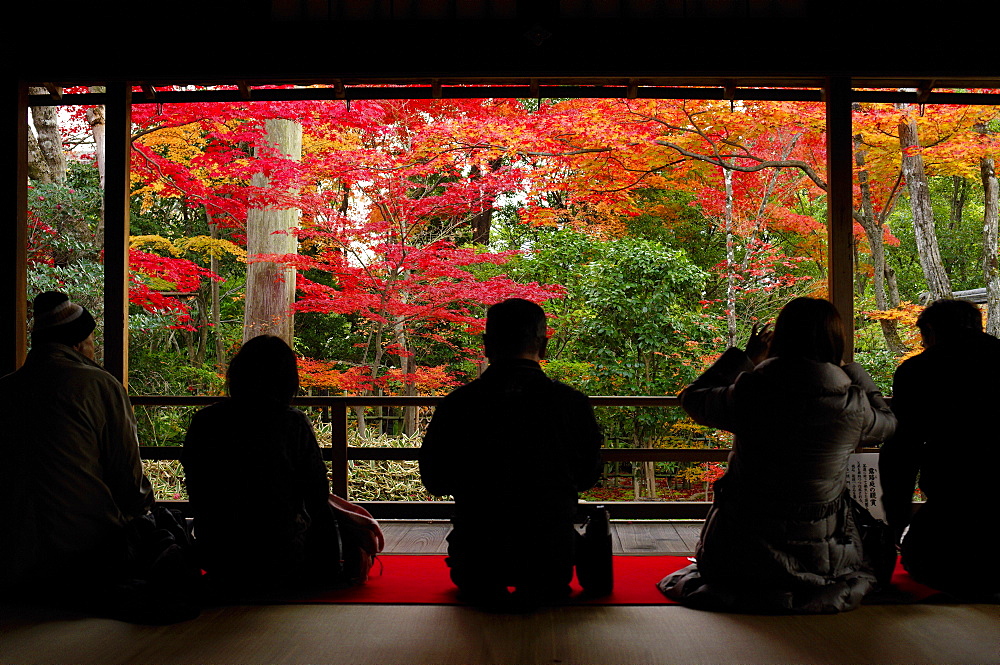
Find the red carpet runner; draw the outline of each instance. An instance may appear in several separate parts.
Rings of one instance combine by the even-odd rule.
[[[443,555],[385,555],[379,557],[368,582],[362,586],[323,593],[296,601],[313,603],[430,604],[461,604],[456,595],[456,590],[450,580]],[[662,595],[655,586],[662,577],[689,564],[689,558],[674,556],[639,556],[614,556],[615,591],[609,596],[598,599],[579,600],[579,604],[610,605],[653,605],[676,604]],[[898,590],[914,601],[933,595],[934,591],[913,582],[898,564],[893,581]],[[579,587],[574,579],[575,596],[579,595]]]

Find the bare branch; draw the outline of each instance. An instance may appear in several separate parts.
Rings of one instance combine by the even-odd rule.
[[[801,160],[765,160],[757,157],[739,156],[754,160],[757,164],[750,166],[740,166],[727,161],[721,157],[714,157],[693,152],[673,143],[667,141],[657,140],[656,144],[673,149],[687,157],[715,165],[725,169],[742,172],[755,172],[767,168],[795,168],[800,170],[811,179],[815,185],[824,191],[828,191],[828,185],[809,164]]]

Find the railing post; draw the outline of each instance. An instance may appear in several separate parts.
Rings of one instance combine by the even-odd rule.
[[[348,422],[346,405],[334,402],[330,412],[331,424],[331,459],[332,463],[331,488],[333,493],[345,499],[349,499],[348,494],[348,457],[347,453],[348,439],[347,430]]]

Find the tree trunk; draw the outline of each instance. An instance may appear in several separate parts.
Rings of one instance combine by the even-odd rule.
[[[86,118],[91,127],[94,143],[96,160],[99,173],[100,185],[103,190],[105,184],[106,164],[105,145],[105,131],[106,127],[104,106],[95,106],[86,110]],[[97,93],[106,91],[104,87],[91,87],[89,91]]]
[[[31,108],[32,122],[36,131],[38,144],[41,157],[48,167],[52,182],[63,183],[66,178],[66,161],[63,149],[62,138],[59,131],[57,110],[56,106],[36,106]],[[29,87],[29,94],[36,95],[48,94],[47,88],[41,87]]]
[[[37,138],[33,129],[30,125],[27,132],[28,164],[28,174],[29,180],[34,181],[40,184],[48,184],[52,183],[52,177],[49,168],[42,155]]]
[[[106,127],[104,106],[96,106],[86,110],[86,116],[91,128],[94,141],[94,147],[99,176],[99,181],[102,192],[105,188],[106,172],[105,131]],[[98,242],[103,246],[105,202],[103,196],[101,200],[100,217],[98,227]],[[102,86],[94,86],[89,88],[90,92],[103,93],[107,89]]]
[[[205,360],[208,338],[208,317],[206,314],[208,307],[204,291],[199,289],[196,299],[198,310],[198,343],[194,363],[199,367],[203,365]]]
[[[736,308],[736,290],[734,270],[735,266],[735,255],[733,225],[733,208],[734,194],[732,180],[732,169],[723,168],[725,192],[725,202],[724,219],[727,267],[726,311],[728,346],[736,346],[737,339]]]
[[[902,171],[908,188],[919,260],[928,288],[932,300],[952,297],[952,289],[940,255],[927,178],[921,153],[917,125],[915,120],[904,118],[899,123],[899,141],[902,154]]]
[[[887,282],[894,279],[887,267],[884,244],[884,232],[881,220],[875,213],[868,172],[866,166],[867,153],[860,141],[860,137],[855,137],[855,161],[858,168],[857,178],[861,197],[857,218],[865,233],[868,241],[873,269],[873,288],[877,309],[883,311],[899,306],[898,289],[889,289]],[[904,355],[908,349],[899,336],[896,320],[880,320],[880,324],[887,349],[896,356]]]
[[[983,156],[980,163],[984,194],[984,206],[983,259],[984,278],[987,294],[987,314],[986,331],[993,336],[1000,337],[1000,253],[1000,202],[1000,186],[997,178],[995,159]]]
[[[355,414],[357,423],[357,430],[360,435],[365,436],[367,433],[367,425],[365,413],[367,407],[363,406],[351,406]]]
[[[472,232],[472,243],[487,246],[490,240],[491,228],[495,202],[493,197],[488,197],[482,204],[481,210],[473,215],[470,220],[470,225]],[[503,165],[503,157],[498,157],[487,163],[488,172],[495,172]],[[470,179],[478,179],[482,173],[479,165],[473,164],[470,174]]]
[[[210,316],[214,342],[215,362],[217,368],[221,369],[226,366],[224,355],[224,345],[221,324],[221,304],[220,283],[213,278],[210,283]],[[210,236],[213,240],[219,238],[218,227],[206,205],[205,210]],[[219,263],[217,253],[213,250],[210,254],[210,270],[214,275],[219,275]]]
[[[965,177],[959,176],[952,176],[952,194],[950,204],[949,229],[953,231],[960,226],[962,222],[964,209],[967,199],[969,187],[969,182]]]
[[[413,380],[413,375],[416,369],[415,359],[412,354],[414,350],[409,346],[402,316],[396,318],[393,331],[394,341],[400,349],[403,355],[400,356],[400,368],[403,375],[403,396],[416,396],[416,386]],[[407,436],[412,436],[416,431],[416,424],[417,406],[406,406],[402,408],[403,416],[403,433]]]
[[[472,240],[474,244],[486,246],[489,244],[493,211],[492,206],[477,213],[471,218]]]
[[[418,410],[416,406],[406,406],[403,410],[403,431],[405,435],[409,437],[414,435],[417,430],[417,416]],[[416,369],[416,364],[415,359],[411,356],[407,356],[402,359],[403,370],[406,377],[412,377]],[[409,378],[404,381],[404,396],[416,396],[417,392],[415,383]]]
[[[278,263],[262,261],[248,262],[243,337],[244,341],[262,334],[276,335],[292,345],[294,317],[291,308],[294,301],[295,287],[295,269]],[[298,211],[291,208],[250,208],[247,219],[247,258],[261,254],[297,254],[297,238],[289,232],[297,226]],[[266,120],[266,141],[291,160],[301,160],[302,128],[297,122],[284,119]],[[261,172],[252,177],[252,186],[261,188],[269,186],[269,179]]]

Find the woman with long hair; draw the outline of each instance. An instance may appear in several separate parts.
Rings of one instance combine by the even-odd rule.
[[[762,612],[827,613],[853,609],[874,586],[876,577],[865,563],[846,488],[848,456],[860,445],[875,445],[892,434],[896,421],[874,382],[859,364],[842,362],[845,344],[842,321],[835,307],[824,299],[796,298],[781,310],[772,332],[754,329],[745,351],[733,347],[680,395],[682,406],[697,423],[729,431],[735,435],[727,472],[714,484],[715,500],[704,525],[696,554],[697,563],[661,580],[660,591],[684,604],[705,609]]]
[[[226,375],[230,397],[196,412],[187,434],[181,456],[194,517],[194,532],[203,564],[209,577],[226,596],[252,596],[270,592],[339,582],[341,558],[338,524],[329,504],[330,488],[326,469],[310,422],[302,412],[289,406],[299,387],[295,352],[280,338],[263,334],[247,341],[231,361]]]

